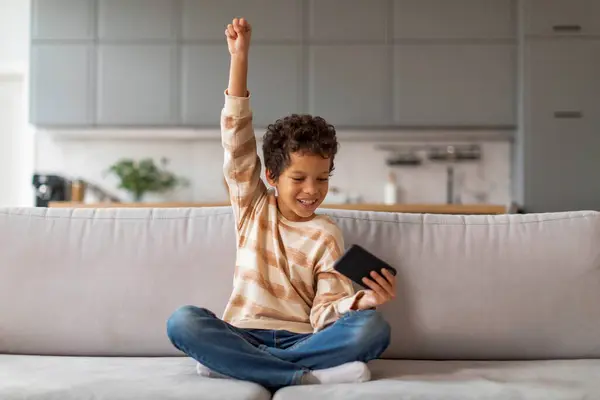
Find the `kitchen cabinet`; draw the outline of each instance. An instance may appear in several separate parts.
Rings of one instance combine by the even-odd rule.
[[[394,39],[502,39],[515,37],[515,20],[514,16],[515,0],[394,0],[393,4],[394,30]]]
[[[207,125],[218,126],[224,101],[224,92],[227,87],[230,60],[230,56],[226,47],[222,43],[211,45],[197,45],[187,44],[182,47],[181,121],[183,125]]]
[[[252,107],[254,114],[253,121],[256,126],[264,127],[278,119],[292,113],[303,113],[307,112],[304,102],[305,94],[303,83],[302,54],[302,47],[298,45],[271,45],[255,44],[251,50],[249,72],[251,76],[248,85],[252,98]],[[222,84],[221,93],[226,83],[226,79]]]
[[[363,43],[384,43],[388,36],[388,30],[391,25],[389,9],[389,2],[385,0],[355,0],[350,3],[346,0],[310,0],[309,5],[309,43],[350,43],[354,44]]]
[[[173,125],[177,123],[178,95],[177,90],[177,54],[175,46],[167,45],[101,45],[98,49],[97,98],[97,125],[113,126],[142,125],[148,126],[161,125]]]
[[[229,60],[224,33],[225,26],[236,16],[246,16],[254,26],[250,53],[249,88],[251,92],[255,124],[262,127],[285,115],[306,112],[321,115],[340,128],[356,129],[416,126],[427,127],[511,127],[515,125],[516,79],[515,0],[292,0],[32,0],[32,76],[31,123],[40,126],[125,127],[217,127],[229,70]],[[80,87],[64,86],[70,76],[84,84]]]
[[[106,39],[151,40],[172,39],[176,38],[179,26],[177,22],[178,15],[177,2],[170,0],[98,0],[98,36],[101,40]]]
[[[528,40],[525,47],[526,55],[526,78],[528,93],[532,96],[530,107],[534,117],[549,117],[558,119],[573,118],[593,119],[600,117],[600,40],[570,39],[562,40]]]
[[[92,0],[33,0],[31,4],[32,8],[31,29],[31,35],[33,39],[60,39],[69,40],[78,39],[82,40],[94,38],[94,4]]]
[[[217,1],[211,0],[183,0],[182,18],[183,22],[183,40],[215,41],[224,43],[224,32],[226,25],[231,22],[234,17],[245,17],[250,21],[254,28],[252,35],[253,44],[265,41],[272,42],[300,42],[302,38],[303,0],[221,0]]]
[[[525,114],[523,143],[524,177],[523,190],[526,209],[531,212],[549,212],[587,209],[600,210],[600,187],[597,182],[600,169],[600,40],[575,39],[557,40],[527,40],[525,51]]]
[[[600,168],[600,136],[598,125],[593,125],[590,119],[570,119],[556,120],[552,117],[540,118],[533,119],[529,130],[530,136],[527,140],[526,157],[526,171],[525,204],[527,212],[552,212],[582,210],[600,210],[600,188],[598,184],[598,172]]]
[[[600,2],[597,0],[523,0],[523,9],[524,31],[526,35],[567,36],[577,36],[600,35]]]
[[[394,123],[399,125],[460,126],[498,126],[515,124],[516,83],[516,46],[511,44],[399,44],[394,47]]]
[[[83,44],[71,44],[57,45],[35,44],[31,50],[30,91],[30,114],[33,121],[50,126],[87,126],[93,124],[93,78],[94,54],[92,46]]]
[[[309,48],[308,99],[309,113],[320,115],[334,125],[342,127],[357,127],[390,126],[392,121],[391,100],[391,73],[390,69],[391,61],[391,55],[386,45],[311,45]]]
[[[258,127],[265,127],[279,118],[292,113],[305,112],[302,79],[302,46],[255,44],[250,54],[249,69],[253,79],[249,80],[248,87],[252,97],[253,123]],[[226,47],[219,45],[185,45],[183,49],[182,106],[182,125],[213,126],[218,125],[228,80],[230,57]]]

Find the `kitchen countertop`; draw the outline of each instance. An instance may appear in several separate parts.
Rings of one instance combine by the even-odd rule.
[[[325,204],[321,205],[320,209],[341,209],[365,211],[393,212],[414,213],[451,214],[504,214],[508,212],[507,207],[502,205],[486,204],[398,204],[390,205],[375,203],[359,203],[357,204]],[[226,206],[231,204],[227,202],[176,202],[154,203],[92,203],[88,204],[76,202],[51,202],[48,207],[55,208],[112,208],[119,207],[124,208],[141,207],[149,208],[205,207]]]

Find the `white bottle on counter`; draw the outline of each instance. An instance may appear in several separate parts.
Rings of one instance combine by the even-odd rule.
[[[388,180],[384,188],[384,204],[389,205],[396,204],[398,200],[398,187],[396,181],[396,177],[394,173],[390,171],[388,178]]]

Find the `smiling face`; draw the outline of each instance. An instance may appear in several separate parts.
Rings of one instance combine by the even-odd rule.
[[[278,196],[278,207],[284,217],[292,221],[306,221],[312,218],[316,209],[321,205],[328,192],[331,163],[331,159],[309,153],[295,152],[290,154],[288,167],[284,169],[277,180],[271,179],[268,169],[266,174],[270,185],[277,188]]]
[[[338,149],[338,145],[335,128],[321,117],[308,115],[291,114],[269,125],[263,139],[263,148],[266,176],[270,185],[276,187],[278,192],[277,203],[279,210],[284,217],[292,221],[303,221],[310,220],[327,195],[330,175],[334,168],[334,159]]]

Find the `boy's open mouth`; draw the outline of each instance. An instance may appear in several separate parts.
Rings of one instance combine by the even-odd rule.
[[[300,204],[306,207],[310,207],[316,204],[317,202],[317,200],[315,199],[311,200],[297,199]]]

